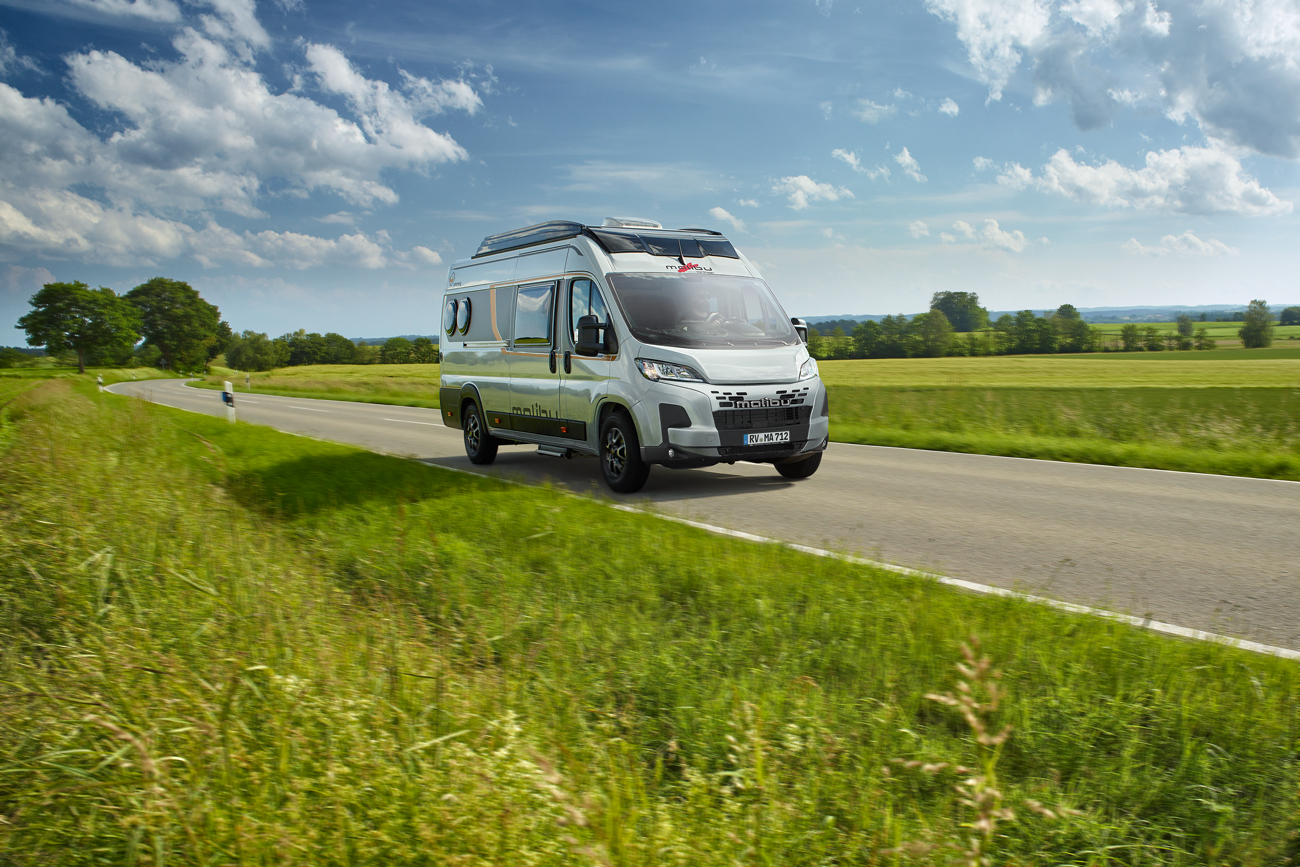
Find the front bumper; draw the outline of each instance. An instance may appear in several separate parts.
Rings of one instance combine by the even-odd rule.
[[[638,419],[643,435],[642,457],[646,462],[672,467],[690,468],[742,461],[773,463],[802,459],[826,449],[829,430],[825,389],[819,378],[791,384],[744,386],[716,386],[709,384],[656,384],[638,405]],[[767,431],[789,432],[787,443],[745,446],[745,434]]]

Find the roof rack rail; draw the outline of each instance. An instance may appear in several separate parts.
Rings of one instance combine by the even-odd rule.
[[[558,220],[537,224],[519,229],[487,236],[480,245],[477,251],[471,258],[477,258],[495,253],[577,236],[584,232],[584,226],[578,222]]]
[[[675,231],[700,233],[712,235],[721,236],[721,232],[713,230],[701,228],[687,227]]]

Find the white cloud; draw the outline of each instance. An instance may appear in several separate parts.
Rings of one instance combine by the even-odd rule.
[[[898,154],[894,155],[894,160],[902,167],[905,174],[919,182],[927,182],[926,176],[920,172],[920,168],[918,163],[915,158],[911,155],[905,146]]]
[[[1153,256],[1160,256],[1172,254],[1185,256],[1208,257],[1225,255],[1236,256],[1240,251],[1216,239],[1203,240],[1197,237],[1192,230],[1188,230],[1177,236],[1170,234],[1163,236],[1158,246],[1149,247],[1142,244],[1134,238],[1122,245],[1122,249],[1133,254]]]
[[[855,106],[851,111],[854,116],[865,122],[874,124],[896,112],[898,107],[891,105],[882,105],[861,97],[856,101]]]
[[[829,101],[823,101],[819,107],[826,121],[832,120],[833,110],[833,103]]]
[[[1015,190],[1023,190],[1033,182],[1033,176],[1031,171],[1014,162],[1006,164],[995,180],[999,184]]]
[[[927,224],[920,220],[914,220],[908,226],[908,230],[912,238],[917,239],[922,237],[929,236],[930,232]]]
[[[148,20],[167,23],[174,23],[181,20],[180,8],[171,0],[69,0],[75,5],[91,9],[107,15],[140,17]]]
[[[977,241],[982,246],[988,249],[999,249],[1020,253],[1031,244],[1021,230],[1009,232],[1001,228],[996,219],[985,219],[978,229],[964,221],[956,221],[953,225],[953,230],[958,234],[940,233],[942,243],[949,244],[955,243],[959,236],[968,241]]]
[[[318,192],[334,194],[361,208],[396,202],[399,196],[384,174],[393,171],[424,171],[432,165],[464,159],[467,152],[449,136],[426,127],[419,118],[448,111],[476,112],[483,103],[464,81],[431,81],[399,71],[399,87],[366,77],[334,46],[306,44],[306,74],[291,91],[275,93],[256,69],[251,54],[270,43],[249,0],[210,0],[195,26],[181,26],[172,40],[179,59],[137,64],[111,51],[91,50],[66,56],[70,86],[112,121],[95,124],[118,129],[106,138],[82,126],[63,105],[49,98],[30,98],[0,82],[0,87],[0,223],[0,256],[9,251],[118,264],[153,263],[188,254],[213,263],[224,256],[252,265],[275,264],[302,267],[308,253],[320,254],[319,263],[373,265],[382,258],[400,263],[410,256],[358,234],[330,240],[288,233],[223,234],[210,212],[220,209],[252,220],[264,217],[258,203],[266,195],[306,196]],[[109,14],[144,16],[167,22],[165,3],[94,3]],[[311,97],[312,85],[347,104],[345,113]],[[324,221],[343,222],[351,215],[341,211]],[[207,253],[196,238],[219,245]]]
[[[828,183],[819,183],[804,175],[784,177],[780,182],[772,187],[773,192],[787,194],[792,209],[801,210],[807,208],[812,201],[837,201],[843,198],[854,198],[853,193],[845,187],[837,188]]]
[[[906,91],[900,87],[895,89],[893,95],[896,99],[901,100],[909,99],[913,96],[910,92]]]
[[[993,168],[995,164],[992,160],[982,156],[978,156],[973,159],[973,164],[976,170],[983,171]]]
[[[952,98],[945,98],[938,108],[939,111],[952,117],[956,117],[960,110],[958,105]]]
[[[879,178],[888,179],[891,173],[887,167],[878,165],[873,168],[863,165],[855,152],[850,152],[843,149],[836,149],[831,152],[833,157],[841,160],[853,168],[855,172],[863,173],[873,180]]]
[[[728,223],[738,232],[744,232],[746,231],[744,222],[730,213],[722,207],[713,207],[708,212],[710,216],[717,220]]]
[[[831,155],[835,158],[839,159],[846,163],[856,171],[862,171],[862,167],[859,159],[854,152],[850,152],[843,149],[834,149]]]
[[[8,33],[0,27],[0,76],[7,75],[10,70],[16,68],[22,68],[35,72],[41,72],[40,67],[30,58],[19,54],[9,40]]]
[[[7,291],[17,293],[25,293],[38,291],[47,283],[55,282],[55,276],[45,267],[28,268],[16,265],[10,265],[5,268],[3,276],[0,280],[0,287]]]
[[[1247,174],[1234,156],[1218,148],[1186,148],[1147,153],[1144,168],[1130,169],[1112,160],[1096,166],[1077,163],[1066,150],[1058,150],[1044,167],[1041,176],[1033,181],[1039,189],[1079,201],[1117,207],[1199,214],[1275,215],[1289,213],[1293,207],[1291,202],[1283,201]]]
[[[740,206],[752,207],[756,208],[760,206],[758,201],[753,199],[742,199],[737,201]]]
[[[1003,88],[1021,68],[1032,75],[1035,105],[1066,101],[1077,126],[1089,130],[1107,125],[1117,112],[1125,108],[1161,110],[1180,123],[1191,118],[1208,136],[1264,154],[1300,158],[1300,6],[1289,0],[1103,0],[925,0],[929,11],[953,23],[977,77],[988,86],[989,100],[1000,100]]]
[[[442,263],[442,258],[438,253],[424,246],[417,245],[412,251],[412,256],[425,264],[432,265],[437,265]]]

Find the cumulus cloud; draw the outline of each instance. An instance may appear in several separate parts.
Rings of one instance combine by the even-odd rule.
[[[19,54],[8,38],[8,34],[4,29],[0,29],[0,76],[6,76],[11,70],[22,68],[35,72],[41,72],[40,67],[29,57]]]
[[[888,179],[890,172],[888,168],[878,165],[873,168],[862,164],[856,153],[840,149],[836,149],[831,152],[833,157],[846,163],[856,172],[862,173],[873,179],[880,178]]]
[[[976,170],[983,171],[993,168],[996,164],[990,159],[982,156],[978,156],[973,159],[973,164]]]
[[[401,72],[398,86],[365,77],[337,47],[308,43],[301,47],[305,73],[291,91],[275,92],[257,71],[252,56],[270,44],[250,0],[209,0],[197,21],[177,29],[172,42],[179,59],[137,64],[112,51],[90,50],[65,56],[71,88],[114,123],[84,127],[63,104],[48,98],[30,98],[5,83],[0,87],[0,206],[0,254],[6,250],[116,264],[151,263],[190,254],[206,263],[234,261],[256,266],[278,264],[302,268],[314,253],[318,264],[350,264],[375,268],[378,261],[408,262],[411,256],[360,234],[329,240],[291,233],[232,233],[210,220],[214,209],[254,220],[264,217],[258,202],[270,195],[332,194],[365,209],[399,200],[384,174],[393,171],[425,171],[429,166],[465,159],[467,152],[448,135],[431,129],[420,119],[452,110],[472,114],[481,108],[480,97],[463,80],[433,81]],[[167,22],[165,2],[103,2],[91,4],[110,14],[144,16]],[[341,111],[312,96],[313,90],[343,103]],[[117,126],[117,131],[102,137],[101,126]]]
[[[1147,152],[1144,167],[1134,170],[1111,159],[1096,165],[1077,162],[1066,149],[1059,149],[1037,175],[1014,161],[1005,164],[996,176],[997,183],[1017,191],[1031,187],[1078,201],[1112,207],[1194,214],[1278,215],[1291,212],[1294,204],[1279,198],[1248,174],[1235,156],[1219,147],[1189,147]],[[978,156],[975,168],[985,170],[995,167],[991,160]]]
[[[817,182],[805,175],[782,178],[779,183],[773,186],[773,192],[787,194],[791,209],[802,210],[808,207],[812,201],[837,201],[843,198],[854,198],[853,192],[843,187],[836,188],[831,184]]]
[[[919,164],[905,146],[899,153],[894,156],[894,160],[901,166],[905,174],[919,182],[927,182],[926,176],[920,172]]]
[[[940,233],[942,243],[951,244],[959,240],[975,242],[988,249],[1000,249],[1020,253],[1031,244],[1021,230],[1008,232],[1000,227],[998,221],[990,218],[984,220],[979,229],[964,221],[956,221],[953,225],[953,230],[958,234]],[[1048,239],[1042,239],[1043,243]]]
[[[759,208],[759,201],[752,199],[742,199],[738,200],[738,204],[742,206]]]
[[[711,217],[717,220],[730,224],[737,232],[745,232],[745,223],[740,219],[736,217],[721,207],[713,207],[708,212]]]
[[[908,230],[912,238],[916,239],[927,236],[930,234],[927,224],[920,220],[914,220],[908,226]]]
[[[1137,255],[1160,256],[1173,254],[1178,255],[1200,257],[1209,257],[1225,255],[1234,256],[1240,251],[1216,239],[1203,240],[1197,237],[1192,230],[1188,230],[1177,236],[1170,234],[1163,236],[1158,246],[1145,246],[1133,237],[1121,247],[1124,251]]]
[[[951,117],[956,117],[960,110],[958,105],[952,98],[945,98],[937,110]]]
[[[891,105],[882,105],[867,99],[863,98],[857,100],[850,112],[857,118],[865,122],[874,124],[896,112],[898,107]]]
[[[1234,156],[1220,149],[1188,147],[1147,153],[1144,168],[1131,169],[1111,160],[1096,166],[1078,163],[1063,149],[1057,151],[1034,181],[1037,188],[1080,201],[1109,206],[1197,214],[1277,215],[1291,212],[1293,204],[1280,199],[1247,174]]]
[[[75,5],[94,10],[106,15],[126,17],[137,17],[153,21],[168,23],[180,22],[182,16],[179,7],[171,0],[69,0]]]
[[[926,0],[927,9],[954,25],[976,75],[988,88],[989,100],[1001,99],[1003,89],[1021,67],[1032,71],[1035,104],[1043,105],[1061,100],[1069,105],[1075,124],[1083,129],[1101,128],[1125,107],[1158,109],[1180,123],[1191,118],[1211,137],[1261,153],[1292,158],[1300,157],[1300,13],[1296,3],[1267,0],[1123,0]]]

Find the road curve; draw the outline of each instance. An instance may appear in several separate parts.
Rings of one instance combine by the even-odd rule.
[[[660,512],[801,544],[834,549],[969,580],[1300,651],[1300,483],[832,443],[816,476],[799,482],[783,479],[770,466],[742,464],[699,470],[654,469],[644,490],[633,496],[612,495],[603,485],[595,459],[564,460],[536,455],[534,447],[503,447],[492,467],[473,467],[464,456],[460,431],[443,427],[437,410],[244,394],[237,397],[240,420],[448,466],[534,482],[547,479],[579,492],[594,490],[615,500],[652,504]],[[226,412],[218,392],[187,387],[179,379],[114,384],[109,390],[177,408],[220,416]]]

